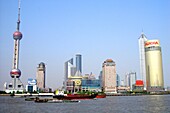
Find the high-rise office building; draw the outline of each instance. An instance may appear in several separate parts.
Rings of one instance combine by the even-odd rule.
[[[73,58],[71,58],[71,59],[65,62],[65,69],[64,67],[65,73],[65,80],[68,79],[69,76],[73,76],[71,73],[71,67],[73,67]]]
[[[125,84],[124,80],[121,80],[120,82],[120,86],[123,87],[125,86]]]
[[[129,73],[130,81],[130,88],[131,92],[133,88],[133,85],[135,85],[137,79],[136,76],[136,72],[131,72]]]
[[[145,57],[145,43],[147,40],[146,36],[142,33],[138,40],[139,44],[139,50],[140,64],[140,76],[141,76],[144,83],[144,88],[146,91],[146,72]]]
[[[100,87],[102,87],[102,71],[100,71],[99,76],[100,83]]]
[[[20,79],[21,73],[20,69],[19,68],[19,51],[20,41],[22,38],[22,34],[19,29],[20,27],[20,0],[18,0],[19,5],[18,6],[18,18],[17,25],[17,29],[14,33],[13,35],[14,43],[14,50],[13,61],[12,65],[13,63],[12,69],[10,73],[10,74],[12,78],[12,83],[10,84],[9,85],[7,89],[6,90],[7,93],[12,92],[10,93],[19,91],[22,92],[23,92],[24,88],[24,86]]]
[[[116,86],[119,87],[120,85],[120,77],[117,73],[116,75]]]
[[[76,67],[75,66],[71,66],[71,76],[75,76],[76,74]]]
[[[82,58],[81,54],[76,54],[76,70],[79,74],[79,72],[82,73]]]
[[[136,82],[137,77],[136,76],[136,72],[130,72],[126,74],[125,77],[125,82],[126,86],[125,84],[126,87],[130,87],[131,92],[133,88],[133,86]]]
[[[102,88],[105,93],[115,93],[117,92],[116,85],[116,66],[115,62],[111,59],[107,59],[106,62],[105,60],[102,66]]]
[[[130,77],[129,73],[126,73],[124,82],[126,87],[130,87]]]
[[[64,85],[64,89],[66,89],[66,84],[69,77],[74,76],[75,76],[76,70],[76,68],[73,64],[73,58],[69,59],[71,60],[66,61],[64,65],[65,65],[64,71],[65,71]]]
[[[145,42],[145,49],[146,65],[146,81],[147,89],[153,88],[155,89],[160,88],[164,88],[163,70],[162,63],[162,54],[159,40],[149,40]]]
[[[45,87],[45,81],[46,69],[45,64],[42,62],[38,65],[37,70],[36,76],[37,82],[37,87],[40,89],[44,89]]]
[[[73,58],[72,58],[66,62],[65,61],[64,67],[65,65],[64,69],[65,75],[64,73],[65,76],[63,84],[64,85],[64,89],[67,90],[67,86],[68,84],[66,83],[69,83],[69,79],[73,78],[76,77],[74,78],[82,76],[82,58],[80,54],[76,54],[76,66],[73,65]]]

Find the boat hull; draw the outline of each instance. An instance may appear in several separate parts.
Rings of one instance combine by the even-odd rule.
[[[56,95],[52,97],[55,98],[56,98],[60,100],[68,100],[79,99],[77,100],[82,99],[91,99],[96,98],[97,94],[87,95],[89,94],[67,94],[67,96],[61,95]]]
[[[39,103],[44,103],[48,102],[48,99],[39,99],[37,96],[34,101],[34,102]]]
[[[99,94],[95,97],[98,98],[106,98],[106,94]]]

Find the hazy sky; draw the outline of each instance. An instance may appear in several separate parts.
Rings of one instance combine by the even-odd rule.
[[[102,68],[102,63],[108,58],[113,59],[116,63],[116,70],[123,80],[126,73],[132,71],[137,71],[137,78],[140,79],[139,70],[139,63],[138,38],[140,37],[142,30],[148,39],[159,39],[162,47],[163,67],[165,86],[170,86],[170,12],[170,0],[21,0],[21,24],[20,31],[24,34],[20,44],[20,52],[19,67],[22,72],[20,79],[26,85],[28,78],[36,78],[36,70],[37,66],[40,62],[44,62],[47,68],[46,79],[46,86],[54,89],[62,86],[62,84],[64,77],[64,62],[73,57],[75,58],[75,53],[81,53],[83,62],[83,74],[92,72],[97,78]],[[12,36],[16,29],[18,0],[0,0],[0,89],[2,89],[5,82],[10,83],[11,81],[10,73],[12,66],[13,51],[14,41]]]

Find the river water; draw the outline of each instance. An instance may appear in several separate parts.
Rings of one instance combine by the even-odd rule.
[[[103,99],[91,100],[81,100],[81,102],[77,103],[36,103],[32,101],[25,101],[24,98],[15,98],[8,96],[0,96],[0,113],[170,113],[170,95],[150,95],[146,96],[116,96],[108,97]]]

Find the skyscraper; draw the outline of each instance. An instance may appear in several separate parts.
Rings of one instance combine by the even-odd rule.
[[[65,73],[64,83],[64,87],[66,90],[66,83],[69,77],[74,76],[76,72],[76,68],[73,64],[73,58],[71,58],[71,59],[65,62],[64,67],[65,65],[64,69]]]
[[[135,85],[136,81],[136,72],[131,72],[129,73],[130,79],[130,88],[131,92],[133,88],[133,85]]]
[[[124,83],[126,84],[123,84],[127,87],[130,87],[130,77],[129,73],[126,73]]]
[[[117,73],[116,75],[116,86],[119,87],[120,85],[120,77]]]
[[[144,83],[144,88],[146,91],[146,72],[145,57],[145,43],[147,40],[146,36],[142,33],[138,40],[139,44],[139,50],[140,64],[140,76],[141,76]]]
[[[45,87],[45,77],[46,71],[45,64],[42,62],[38,65],[37,70],[36,78],[37,80],[37,87],[40,89],[44,89]]]
[[[164,88],[163,70],[162,63],[162,54],[159,40],[148,40],[147,42],[146,40],[145,47],[146,65],[146,81],[147,89],[154,88],[154,89],[161,88],[161,89]]]
[[[102,87],[102,71],[100,71],[99,76],[100,83],[100,87]]]
[[[125,84],[124,80],[121,80],[120,82],[120,86],[123,87],[125,86]]]
[[[73,65],[73,58],[72,58],[69,60],[65,62],[64,67],[64,73],[65,71],[64,76],[65,74],[63,85],[64,85],[64,89],[67,90],[67,82],[69,82],[69,78],[76,77],[80,77],[82,74],[82,61],[81,54],[76,54],[76,66]]]
[[[64,65],[65,65],[65,70],[64,68],[65,72],[65,80],[69,78],[70,76],[74,76],[76,72],[76,68],[75,70],[76,67],[74,67],[73,62],[73,58],[69,59],[71,60],[66,61]]]
[[[136,72],[128,72],[130,73],[126,73],[125,78],[125,85],[126,87],[130,87],[131,92],[133,88],[133,86],[136,82]]]
[[[76,71],[82,73],[82,58],[81,54],[76,54]]]
[[[105,93],[115,93],[117,92],[116,83],[116,66],[115,62],[111,59],[107,59],[106,62],[105,60],[102,66],[102,88]]]
[[[9,88],[5,91],[8,92],[14,92],[12,91],[16,92],[18,91],[22,92],[24,90],[24,86],[20,79],[19,79],[21,75],[21,72],[19,68],[19,49],[20,41],[22,38],[22,34],[19,30],[20,26],[20,0],[18,0],[18,17],[17,26],[17,30],[15,31],[13,35],[14,41],[14,50],[13,61],[12,72],[11,70],[10,74],[12,78],[12,82],[9,86]]]

